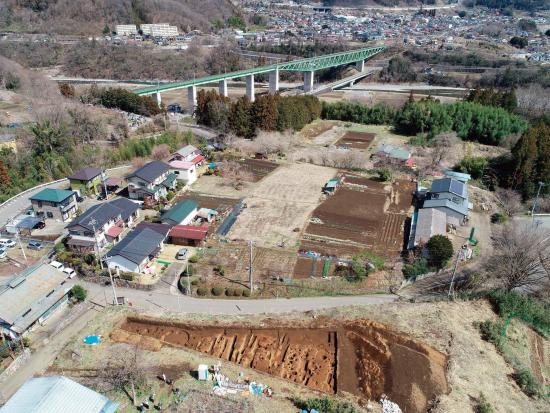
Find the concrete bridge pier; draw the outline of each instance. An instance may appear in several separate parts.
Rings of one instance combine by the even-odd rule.
[[[219,81],[219,94],[226,97],[228,96],[228,92],[227,79],[223,79]]]
[[[188,98],[188,105],[189,111],[193,114],[197,105],[197,93],[196,86],[192,85],[194,86],[190,86],[187,88],[188,94],[187,92]]]
[[[365,68],[365,61],[363,60],[361,60],[356,62],[356,68],[359,72],[363,72]]]
[[[270,72],[269,73],[269,94],[273,95],[277,93],[279,90],[279,70],[277,67],[276,69]]]
[[[304,92],[307,93],[312,91],[314,87],[314,71],[307,71],[305,72],[304,73]]]
[[[161,95],[160,91],[157,91],[155,94],[156,100],[159,107],[160,107],[162,102]]]
[[[252,103],[253,102],[255,101],[255,96],[254,79],[254,75],[252,74],[246,76],[246,95]]]

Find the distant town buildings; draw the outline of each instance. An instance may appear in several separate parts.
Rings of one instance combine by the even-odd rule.
[[[122,24],[120,25],[116,25],[116,31],[117,35],[121,36],[125,36],[129,37],[130,36],[137,35],[138,31],[136,25],[126,25]]]

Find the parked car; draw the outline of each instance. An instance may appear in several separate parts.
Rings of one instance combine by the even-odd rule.
[[[189,249],[183,248],[179,250],[176,255],[176,259],[181,260],[183,260],[187,258],[188,250]]]
[[[33,240],[32,240],[28,242],[27,247],[28,249],[35,250],[39,251],[40,250],[44,247],[43,246],[41,242]]]
[[[63,264],[57,261],[54,260],[50,262],[50,265],[59,270],[59,271],[63,271],[64,267]]]
[[[76,274],[75,270],[71,268],[67,267],[65,267],[62,271],[69,276],[67,277],[72,279]]]
[[[102,200],[106,199],[105,195],[104,193],[100,193],[97,197],[98,202],[99,201],[103,201]]]
[[[77,202],[81,203],[82,202],[84,201],[84,198],[81,196],[77,196]]]
[[[7,257],[7,253],[6,249],[0,249],[0,259],[3,259]]]
[[[16,246],[16,244],[13,240],[6,238],[0,238],[0,246],[2,246],[8,248],[12,248]]]
[[[46,225],[44,221],[39,221],[41,222],[36,223],[33,228],[34,229],[41,229],[45,228]]]

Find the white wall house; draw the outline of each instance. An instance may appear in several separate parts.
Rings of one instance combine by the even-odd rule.
[[[176,160],[169,163],[170,167],[170,171],[176,175],[178,181],[182,182],[186,185],[190,185],[197,180],[197,174],[195,165],[191,162],[181,161]]]

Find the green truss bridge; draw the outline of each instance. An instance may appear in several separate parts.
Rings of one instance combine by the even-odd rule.
[[[160,106],[161,100],[161,93],[165,91],[187,88],[188,92],[188,108],[196,107],[197,86],[214,83],[218,83],[220,95],[228,96],[227,79],[245,78],[246,84],[246,94],[252,102],[255,98],[254,85],[254,74],[269,73],[269,93],[274,94],[279,90],[279,71],[302,72],[304,76],[304,92],[309,93],[313,91],[315,71],[328,68],[351,64],[355,64],[358,71],[364,72],[364,61],[387,49],[383,46],[366,48],[297,60],[222,74],[209,76],[183,82],[135,90],[137,95],[155,95]]]

